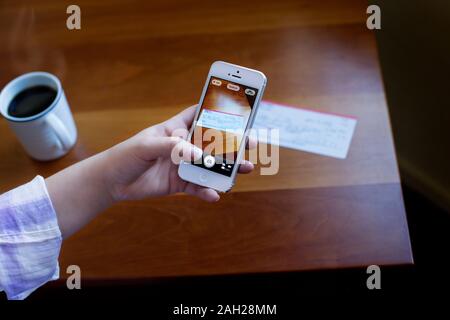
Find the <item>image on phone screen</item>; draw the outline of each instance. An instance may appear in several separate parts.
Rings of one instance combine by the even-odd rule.
[[[202,103],[201,107],[190,142],[203,150],[203,155],[201,161],[192,163],[195,165],[226,176],[231,176],[233,169],[236,164],[237,155],[244,138],[245,131],[258,93],[257,89],[240,84],[215,77],[210,77],[205,96]]]

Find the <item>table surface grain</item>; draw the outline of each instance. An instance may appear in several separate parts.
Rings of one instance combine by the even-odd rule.
[[[240,176],[232,192],[223,196],[219,203],[211,204],[183,195],[117,204],[63,244],[60,261],[63,270],[69,264],[78,264],[87,279],[126,279],[189,275],[203,275],[310,270],[378,265],[401,265],[413,263],[404,206],[374,34],[365,27],[367,1],[348,0],[305,1],[138,1],[76,1],[82,12],[82,30],[70,31],[65,27],[68,2],[55,0],[29,1],[5,0],[0,6],[0,86],[23,72],[38,70],[48,71],[60,76],[80,134],[75,148],[64,158],[51,162],[36,162],[26,155],[8,127],[5,119],[0,119],[0,187],[2,192],[30,180],[37,174],[46,176],[109,147],[197,102],[210,65],[214,60],[223,60],[261,70],[268,76],[265,99],[295,106],[355,116],[358,121],[347,159],[343,160],[282,148],[280,152],[280,170],[276,176],[261,176],[258,169],[248,176]]]

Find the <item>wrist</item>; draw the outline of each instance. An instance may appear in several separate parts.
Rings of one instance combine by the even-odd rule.
[[[97,155],[73,165],[45,179],[49,195],[57,215],[58,221],[63,237],[66,238],[78,230],[90,221],[99,213],[111,206],[114,202],[109,193],[107,187],[103,174],[103,159]]]
[[[114,191],[115,189],[115,184],[113,176],[113,172],[118,169],[114,167],[114,162],[108,149],[92,157],[93,163],[90,169],[91,171],[92,182],[95,186],[96,191],[104,200],[104,205],[108,207],[114,204],[119,201]]]
[[[97,172],[101,175],[98,179],[102,185],[101,187],[105,195],[111,205],[113,204],[127,199],[124,192],[125,186],[130,183],[126,166],[129,165],[129,157],[124,158],[123,154],[128,154],[125,146],[121,143],[96,155],[97,159],[96,160]]]

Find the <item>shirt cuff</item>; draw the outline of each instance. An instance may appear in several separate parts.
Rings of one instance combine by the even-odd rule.
[[[59,269],[58,260],[62,239],[55,211],[51,202],[43,177],[38,176],[30,182],[1,195],[0,200],[0,288],[6,292],[8,299],[18,300],[24,299],[35,290],[50,280],[55,280],[59,278]]]

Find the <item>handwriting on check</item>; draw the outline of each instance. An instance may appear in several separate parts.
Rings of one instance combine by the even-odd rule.
[[[356,124],[356,119],[332,114],[323,113],[302,109],[282,106],[267,102],[262,102],[259,108],[253,129],[260,129],[262,128],[279,130],[279,145],[285,147],[319,154],[339,158],[346,158],[352,137]],[[258,135],[258,141],[265,143],[277,143],[270,140],[270,135]]]
[[[197,125],[207,128],[210,128],[223,131],[235,132],[236,133],[241,132],[245,129],[244,124],[244,117],[241,115],[232,114],[208,109],[203,109],[197,122]]]

